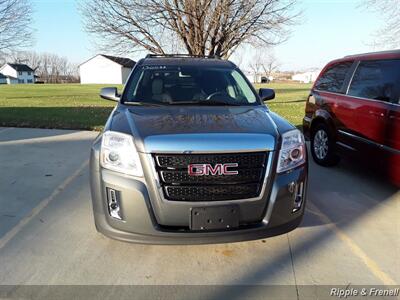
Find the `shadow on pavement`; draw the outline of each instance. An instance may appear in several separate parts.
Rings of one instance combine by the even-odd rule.
[[[309,171],[310,181],[308,192],[308,197],[312,202],[317,203],[325,210],[330,211],[334,204],[336,212],[335,218],[331,218],[334,223],[342,223],[357,217],[357,215],[363,214],[374,206],[385,201],[398,191],[396,187],[388,182],[388,180],[378,174],[359,161],[352,161],[349,159],[343,158],[338,166],[328,168],[320,166],[314,163],[310,154],[310,167]],[[300,226],[303,227],[317,226],[325,224],[318,218],[318,215],[311,208],[307,208],[308,213]],[[321,195],[331,195],[330,199],[337,199],[342,198],[350,199],[348,203],[327,202]],[[365,208],[359,212],[354,211],[354,204]],[[318,173],[318,177],[312,176]]]
[[[319,166],[310,161],[310,178],[308,194],[308,202],[324,214],[343,231],[356,223],[371,210],[387,201],[392,197],[398,194],[399,190],[380,177],[358,163],[343,160],[338,167],[327,169]],[[254,291],[253,287],[246,286],[246,284],[261,284],[272,277],[270,270],[289,263],[286,253],[277,254],[273,261],[267,264],[260,262],[260,266],[252,272],[247,274],[234,282],[229,282],[230,286],[242,285],[243,289],[222,288],[218,291],[209,293],[204,299],[216,300],[221,299],[252,299],[251,295]],[[303,240],[292,249],[292,255],[297,260],[311,255],[315,251],[335,238],[335,232],[326,227],[310,238]],[[326,224],[318,216],[319,212],[313,211],[312,207],[307,211],[301,227],[317,226]],[[298,296],[290,299],[301,298],[301,287],[297,290]]]

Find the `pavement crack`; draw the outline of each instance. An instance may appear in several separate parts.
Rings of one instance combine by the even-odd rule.
[[[295,284],[296,290],[296,292],[297,300],[299,300],[299,294],[297,281],[295,269],[294,264],[294,258],[290,241],[289,234],[286,234],[288,242],[290,255],[291,259],[292,269],[294,277]]]

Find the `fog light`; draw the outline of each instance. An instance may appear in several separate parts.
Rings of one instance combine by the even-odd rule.
[[[113,218],[120,220],[122,220],[122,215],[120,207],[119,194],[119,192],[113,189],[109,188],[107,188],[107,195],[108,207],[109,215]]]
[[[288,191],[292,194],[295,192],[296,184],[295,182],[292,182],[288,184]]]
[[[293,183],[295,182],[288,184],[288,188],[290,192],[292,195],[293,203],[292,213],[299,211],[301,209],[303,202],[303,196],[304,184],[303,182],[297,183]]]
[[[109,159],[111,162],[115,162],[119,160],[119,156],[118,154],[114,152],[110,152],[109,155]]]

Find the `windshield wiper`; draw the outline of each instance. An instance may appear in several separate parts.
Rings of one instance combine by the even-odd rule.
[[[127,101],[123,104],[138,106],[155,106],[159,107],[160,106],[164,106],[169,103],[157,102],[149,102],[135,101],[129,102]]]
[[[204,100],[198,100],[194,101],[174,101],[168,102],[168,104],[173,105],[208,105],[213,106],[211,105],[220,106],[240,106],[244,104],[240,103],[235,103],[223,101],[218,101],[212,100],[214,101]]]

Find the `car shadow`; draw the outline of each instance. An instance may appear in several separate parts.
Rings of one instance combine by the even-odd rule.
[[[372,210],[388,201],[398,199],[399,190],[382,178],[358,163],[347,160],[343,160],[340,165],[334,168],[323,168],[310,161],[310,177],[308,199],[308,205],[304,220],[300,227],[305,227],[326,225],[329,220],[342,231],[354,225]],[[234,300],[251,298],[255,295],[260,296],[268,290],[262,283],[270,281],[278,274],[270,271],[291,263],[286,253],[279,253],[271,260],[264,264],[260,262],[259,267],[225,286],[221,286],[219,290],[208,293],[204,298],[209,300],[226,299]],[[315,234],[298,242],[291,250],[291,256],[299,260],[308,257],[319,248],[336,238],[336,233],[325,226]],[[301,286],[296,288],[295,295],[289,299],[302,298]],[[305,286],[303,292],[309,294],[310,290]],[[321,214],[328,217],[320,218]],[[303,295],[304,299],[308,297]]]
[[[337,166],[328,168],[317,165],[310,156],[309,165],[309,176],[308,199],[309,202],[318,204],[327,210],[332,209],[329,207],[330,203],[336,203],[334,217],[331,219],[333,223],[340,224],[345,223],[346,220],[356,218],[357,214],[361,215],[374,206],[386,200],[399,190],[386,179],[375,172],[364,163],[346,158],[342,158],[340,163]],[[310,207],[306,206],[306,214],[300,227],[308,227],[324,225],[317,212]],[[355,208],[364,208],[357,211]]]

